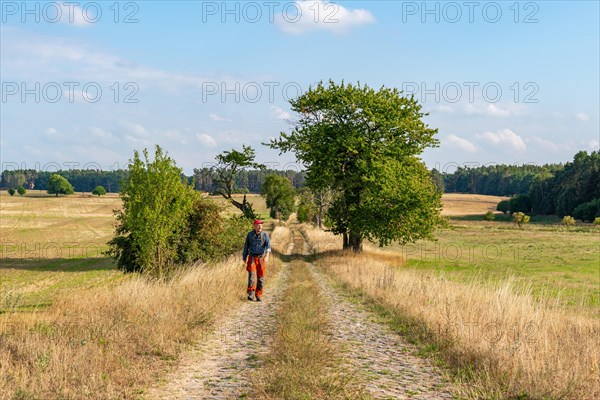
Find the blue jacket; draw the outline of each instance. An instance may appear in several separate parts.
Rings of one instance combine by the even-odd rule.
[[[269,235],[263,231],[258,235],[257,235],[254,230],[248,233],[246,237],[243,253],[243,260],[245,261],[248,255],[251,255],[259,257],[263,257],[266,253],[271,251],[270,240]]]

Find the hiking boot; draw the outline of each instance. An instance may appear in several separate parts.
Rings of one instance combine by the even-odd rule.
[[[256,296],[256,300],[257,302],[261,302],[261,300],[262,302],[261,297]]]
[[[250,295],[248,295],[247,300],[252,301],[254,301],[253,297]],[[259,300],[257,299],[257,301],[261,301]]]

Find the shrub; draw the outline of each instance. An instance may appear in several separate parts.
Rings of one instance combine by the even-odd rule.
[[[99,185],[97,186],[96,186],[92,192],[93,195],[101,196],[106,194],[106,190],[103,186]]]
[[[517,213],[513,213],[513,222],[517,224],[522,229],[522,225],[525,224],[529,223],[530,219],[530,216],[526,215],[522,212],[515,212]]]
[[[509,208],[511,213],[520,212],[525,213],[531,211],[531,203],[530,199],[528,195],[517,195],[509,200]]]
[[[491,211],[487,211],[484,217],[484,219],[487,221],[493,221],[495,220],[495,216],[493,212]]]
[[[504,213],[505,215],[510,209],[510,204],[509,200],[503,200],[499,202],[496,208],[497,211],[500,211]]]
[[[26,190],[22,185],[18,187],[17,191],[20,196],[22,196],[26,194]]]
[[[15,192],[16,192],[14,188],[10,188],[8,189],[8,193],[10,196],[14,196]]]
[[[563,225],[567,226],[567,227],[575,225],[575,220],[573,217],[569,216],[564,216],[562,220]]]
[[[596,217],[600,217],[600,199],[593,199],[592,201],[580,204],[574,209],[573,214],[573,218],[581,220],[585,222],[587,221],[592,222]]]
[[[593,223],[595,225],[600,225],[600,217],[596,217]]]

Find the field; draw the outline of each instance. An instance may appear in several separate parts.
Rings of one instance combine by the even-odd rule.
[[[54,295],[76,288],[88,288],[117,282],[127,278],[115,268],[114,263],[102,254],[108,248],[106,244],[112,237],[114,230],[113,210],[121,207],[119,195],[109,194],[100,197],[78,193],[64,197],[55,197],[44,192],[31,190],[23,197],[16,195],[12,197],[5,191],[0,192],[0,257],[2,261],[0,285],[0,312],[17,309],[21,310],[42,308],[51,305]],[[260,195],[250,194],[247,199],[254,204],[256,212],[264,219],[269,219],[264,199]],[[226,214],[239,214],[238,210],[227,204],[223,197],[213,196],[215,200],[224,206]],[[236,199],[241,200],[242,195],[235,195]]]
[[[567,229],[554,217],[535,218],[520,230],[508,217],[497,213],[495,221],[483,221],[483,213],[494,209],[500,197],[453,194],[443,195],[444,214],[450,218],[449,227],[436,233],[436,241],[383,248],[368,243],[363,257],[339,257],[340,238],[314,230],[304,234],[312,242],[314,254],[330,246],[333,256],[318,256],[316,265],[360,299],[363,294],[387,316],[400,319],[397,330],[412,337],[405,318],[420,320],[433,333],[418,333],[411,340],[444,350],[444,362],[457,367],[465,379],[481,383],[482,392],[468,392],[467,399],[524,388],[530,393],[547,393],[549,398],[574,398],[590,391],[591,384],[571,384],[570,380],[593,373],[598,361],[593,332],[597,333],[600,275],[600,228],[582,223]],[[80,194],[56,198],[34,190],[23,197],[0,193],[0,337],[15,357],[0,359],[0,372],[20,382],[17,398],[35,398],[39,392],[65,398],[82,398],[77,393],[82,376],[93,377],[83,386],[98,398],[138,398],[140,388],[159,380],[162,373],[218,314],[240,301],[239,292],[243,290],[239,261],[232,259],[211,269],[193,269],[172,283],[148,282],[133,275],[123,275],[103,253],[114,229],[112,210],[120,207],[120,198],[114,194],[100,197]],[[263,220],[268,216],[263,198],[257,195],[248,196]],[[482,359],[483,373],[471,376],[469,363]],[[490,325],[502,332],[495,347],[490,347]],[[273,237],[274,247],[286,249],[289,236]],[[0,395],[14,389],[14,381],[0,381]],[[227,215],[239,213],[217,196]],[[572,376],[563,371],[565,362],[576,366]],[[71,377],[58,389],[54,382],[67,376]],[[11,364],[15,359],[28,364],[28,369]],[[352,273],[363,265],[370,266],[363,274]],[[146,370],[129,367],[152,364]],[[208,300],[199,289],[212,292]],[[523,370],[532,372],[530,378],[521,375]],[[30,393],[28,387],[40,387]]]
[[[495,209],[495,205],[501,198],[485,196],[450,194],[444,196],[444,214],[451,217],[451,227],[436,234],[437,242],[423,242],[402,246],[392,246],[389,250],[401,252],[408,260],[407,266],[419,270],[435,271],[456,282],[467,282],[473,280],[492,285],[509,278],[522,290],[530,289],[537,298],[555,301],[579,310],[586,309],[595,312],[600,304],[600,282],[599,269],[600,229],[595,225],[578,223],[576,227],[564,228],[556,217],[533,217],[531,223],[520,229],[506,216],[497,213],[497,220],[489,222],[482,219],[486,211]]]

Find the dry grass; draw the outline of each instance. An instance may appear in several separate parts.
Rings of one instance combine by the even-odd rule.
[[[507,197],[467,194],[450,193],[442,195],[443,208],[442,215],[446,216],[467,215],[484,215],[487,211],[491,211],[495,212],[497,204],[502,200],[507,199]]]
[[[239,300],[244,290],[243,268],[237,258],[214,266],[198,266],[182,273],[169,282],[152,281],[142,277],[133,278],[114,287],[105,287],[88,290],[77,290],[56,299],[51,307],[42,313],[3,314],[0,320],[0,398],[50,398],[79,399],[134,398],[142,389],[158,377],[158,373],[165,368],[170,361],[175,360],[185,344],[190,343],[209,325],[215,314],[221,312]]]
[[[183,271],[168,281],[154,281],[138,275],[112,286],[73,290],[57,297],[52,305],[43,312],[15,313],[8,312],[0,315],[0,399],[48,399],[52,398],[71,399],[137,399],[147,386],[159,379],[166,369],[175,363],[182,350],[200,337],[207,329],[211,329],[214,318],[245,299],[245,268],[237,255],[217,265],[197,265]],[[274,241],[286,245],[287,236],[280,230],[273,233]],[[279,262],[276,258],[272,264],[271,273],[276,274]]]
[[[433,273],[409,270],[376,260],[367,252],[361,256],[332,251],[333,246],[341,240],[326,233],[307,229],[306,234],[311,239],[331,243],[329,252],[321,258],[320,265],[350,287],[366,294],[380,304],[424,325],[429,335],[429,344],[433,343],[440,349],[442,358],[470,383],[471,391],[464,394],[470,398],[512,398],[525,394],[533,398],[591,399],[600,397],[600,379],[599,375],[600,351],[598,340],[600,324],[596,318],[579,315],[575,316],[563,308],[535,301],[528,291],[515,289],[510,279],[498,284],[495,289],[485,288],[475,282],[459,283],[451,282]]]

